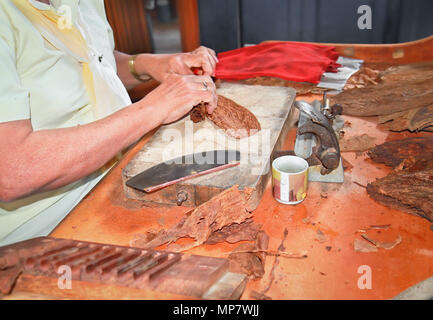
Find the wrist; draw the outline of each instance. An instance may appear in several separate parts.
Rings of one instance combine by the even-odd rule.
[[[172,54],[149,54],[145,53],[137,55],[135,62],[136,66],[137,73],[144,73],[150,75],[154,79],[162,83],[167,73],[168,67],[168,63],[169,59]]]
[[[147,59],[145,54],[141,54],[137,55],[134,55],[129,58],[128,63],[129,70],[132,76],[138,80],[138,81],[145,82],[151,79],[152,79],[153,76],[146,68],[147,63],[146,62]]]

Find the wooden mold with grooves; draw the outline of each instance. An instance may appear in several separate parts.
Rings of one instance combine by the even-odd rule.
[[[151,250],[72,240],[41,237],[0,248],[0,298],[17,293],[38,294],[46,297],[80,299],[238,299],[244,291],[247,280],[246,275],[229,272],[229,263],[228,259]]]

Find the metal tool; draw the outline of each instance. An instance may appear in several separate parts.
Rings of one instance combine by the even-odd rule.
[[[298,101],[295,105],[300,111],[296,142],[295,145],[294,154],[307,160],[310,166],[309,175],[309,181],[334,182],[338,182],[342,183],[344,180],[344,175],[342,165],[338,138],[336,132],[338,127],[342,125],[342,120],[336,117],[342,112],[341,106],[337,105],[330,106],[325,92],[322,102],[316,101],[311,105],[304,101]]]
[[[306,159],[311,167],[312,166],[322,164],[321,174],[324,175],[329,173],[338,167],[340,160],[340,151],[338,139],[327,116],[317,110],[309,104],[303,101],[298,101],[295,105],[301,112],[300,118],[303,113],[306,117],[304,123],[298,125],[297,135],[299,136],[309,133],[314,135],[317,139],[316,144],[312,149],[311,155]],[[331,114],[329,109],[322,109],[327,113]]]
[[[169,160],[154,166],[129,179],[126,183],[127,186],[149,193],[156,191],[179,182],[239,165],[240,157],[240,152],[235,150],[215,150],[213,151],[201,152],[192,154]],[[177,199],[182,203],[185,199]]]

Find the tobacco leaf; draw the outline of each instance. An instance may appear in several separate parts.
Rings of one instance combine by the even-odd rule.
[[[367,154],[374,162],[381,163],[394,168],[400,165],[404,161],[410,158],[414,162],[422,160],[428,160],[433,158],[433,136],[427,136],[423,137],[408,138],[404,139],[386,142],[371,149]]]
[[[256,254],[248,252],[255,250],[255,245],[251,243],[245,243],[240,245],[230,254],[228,258],[230,262],[229,266],[230,272],[237,273],[241,273],[245,274],[254,278],[261,278],[264,274],[264,268],[260,260]],[[242,252],[236,252],[240,250]]]
[[[366,234],[362,234],[361,236],[366,240],[371,243],[378,248],[382,248],[387,250],[391,250],[402,242],[402,238],[399,234],[394,242],[383,242],[373,239],[369,236]]]
[[[358,239],[355,239],[354,242],[354,250],[357,252],[366,253],[377,252],[378,250],[376,246],[366,241]]]
[[[239,224],[252,217],[250,212],[246,209],[247,203],[244,196],[239,190],[237,184],[219,194],[190,212],[173,227],[167,230],[163,229],[151,236],[139,237],[130,241],[132,246],[148,249],[152,249],[167,243],[169,244],[174,242],[181,238],[191,238],[195,240],[194,244],[184,247],[177,247],[175,251],[182,251],[205,243],[213,232],[220,230],[224,227],[234,224]]]
[[[385,126],[388,130],[400,132],[401,131],[408,130],[412,132],[417,131],[421,131],[430,127],[433,126],[433,105],[417,108],[408,110],[400,112],[393,113],[389,115],[379,116],[379,122]]]
[[[250,294],[250,298],[257,300],[272,300],[272,298],[271,297],[261,293],[254,290],[252,290]]]
[[[214,244],[222,242],[235,243],[241,241],[251,241],[255,240],[259,231],[262,226],[258,224],[254,223],[252,219],[248,219],[248,220],[239,224],[236,223],[226,226],[219,230],[212,233],[206,242],[206,244]]]
[[[362,134],[361,136],[354,136],[349,138],[345,138],[341,140],[340,139],[339,145],[340,143],[340,151],[343,152],[361,152],[366,151],[374,147],[375,145],[374,140],[375,142],[375,138],[371,137],[366,134]]]
[[[300,82],[290,81],[274,77],[261,76],[247,79],[238,82],[249,85],[275,86],[286,87],[290,87],[296,89],[297,96],[309,94],[322,94],[330,89],[325,88],[321,88],[317,87],[317,85],[306,82]],[[367,67],[362,67],[361,69],[350,77],[346,83],[345,90],[356,88],[360,88],[364,87],[368,85],[374,85],[378,84],[381,80],[381,72]]]
[[[263,231],[259,231],[256,238],[255,245],[257,250],[262,251],[257,253],[257,254],[263,265],[264,266],[267,254],[266,253],[267,248],[268,250],[269,240],[269,236]]]
[[[342,158],[342,162],[343,168],[346,172],[350,172],[353,167],[353,166],[348,160],[343,157]]]
[[[367,191],[370,197],[376,201],[387,206],[421,217],[433,222],[433,159],[429,160],[417,161],[411,166],[402,170],[394,172],[383,178],[377,180],[367,185]]]
[[[377,85],[381,80],[380,75],[380,71],[370,68],[366,67],[362,67],[361,69],[350,77],[346,83],[344,90],[347,90],[357,88],[363,88],[369,85]]]
[[[266,251],[268,247],[269,238],[264,231],[260,231],[257,235],[255,243],[246,243],[242,244],[235,248],[228,258],[230,262],[229,268],[231,272],[238,273],[243,273],[254,278],[259,278],[263,276],[265,272],[264,268],[266,257]]]
[[[399,81],[404,80],[407,82],[417,80],[427,79],[433,76],[433,63],[429,62],[418,63],[408,64],[404,65],[392,66],[381,72],[380,73],[380,80],[385,83],[401,82]]]
[[[275,255],[275,258],[272,265],[271,271],[270,271],[268,283],[264,289],[259,292],[257,292],[256,296],[259,297],[273,299],[265,294],[270,290],[270,289],[275,279],[275,271],[277,267],[279,264],[279,255]],[[283,237],[279,246],[277,249],[277,252],[284,252],[285,248],[284,243],[286,241],[288,234],[288,230],[289,229],[285,228],[283,233]]]
[[[191,110],[190,115],[190,119],[195,123],[197,123],[205,120],[206,118],[207,113],[206,108],[206,104],[204,103],[200,103],[200,104],[196,106]]]
[[[355,116],[376,116],[387,115],[411,109],[415,109],[431,105],[433,104],[433,65],[428,64],[422,65],[411,65],[399,67],[392,67],[380,74],[380,83],[362,88],[356,88],[345,91],[332,98],[332,104],[340,104],[343,108],[343,114]]]
[[[217,126],[224,130],[228,135],[238,139],[250,136],[261,130],[260,124],[254,114],[244,107],[238,104],[232,100],[220,95],[219,94],[217,107],[212,114],[208,114],[204,105],[205,104],[200,104],[193,108],[190,113],[190,117],[193,122],[200,122],[208,118]]]

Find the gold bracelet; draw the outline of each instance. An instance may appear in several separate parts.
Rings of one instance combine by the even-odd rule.
[[[150,75],[146,74],[139,75],[136,70],[135,67],[135,60],[137,57],[137,55],[133,55],[129,61],[128,62],[129,69],[131,74],[138,80],[142,82],[145,82],[151,79],[152,78]]]

